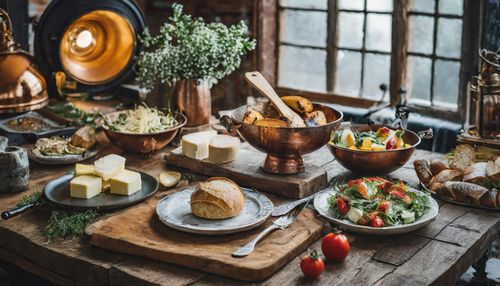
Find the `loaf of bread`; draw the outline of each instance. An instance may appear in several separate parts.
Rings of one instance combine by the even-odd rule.
[[[196,191],[192,193],[190,202],[192,213],[199,217],[207,219],[224,219],[233,217],[240,214],[244,208],[245,204],[245,197],[243,192],[239,186],[236,183],[229,179],[221,177],[213,177],[202,183],[201,183]]]
[[[477,162],[470,166],[465,169],[464,174],[463,181],[476,184],[483,186],[487,185],[489,181],[487,177],[486,171],[487,163],[485,162]]]
[[[446,169],[449,169],[449,166],[444,162],[437,160],[433,160],[430,165],[430,170],[433,175],[437,175],[438,174],[442,171]]]
[[[473,147],[467,144],[461,144],[463,145],[458,145],[455,149],[454,153],[454,157],[450,160],[449,164],[451,168],[455,169],[464,170],[475,162],[476,158],[475,155],[475,151]]]
[[[489,179],[493,182],[496,183],[500,182],[500,157],[499,157],[494,161],[490,161],[487,163],[486,170],[486,174]]]
[[[430,167],[428,161],[426,160],[415,160],[413,163],[416,173],[420,181],[421,182],[426,185],[429,183],[433,176],[432,172],[430,171]]]

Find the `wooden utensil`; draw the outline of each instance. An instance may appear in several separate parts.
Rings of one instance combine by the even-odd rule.
[[[304,120],[296,113],[284,103],[266,79],[262,75],[259,71],[245,73],[245,79],[255,88],[262,94],[269,98],[281,114],[283,116],[289,120],[291,127],[306,127]]]

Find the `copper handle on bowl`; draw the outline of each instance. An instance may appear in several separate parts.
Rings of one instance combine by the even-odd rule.
[[[416,134],[422,139],[432,139],[433,137],[433,132],[432,128],[430,128],[427,130],[420,131]]]
[[[223,115],[220,119],[220,123],[224,126],[229,133],[231,133],[241,127],[241,124],[239,124],[235,123],[231,117],[227,115]]]

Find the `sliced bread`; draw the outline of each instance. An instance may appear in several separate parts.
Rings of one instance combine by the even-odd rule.
[[[455,169],[464,170],[475,162],[476,158],[474,148],[471,146],[467,144],[460,144],[462,145],[458,145],[455,149],[453,158],[449,161],[449,164],[452,169]]]

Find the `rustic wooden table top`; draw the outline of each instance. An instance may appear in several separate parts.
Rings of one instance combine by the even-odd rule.
[[[388,237],[378,237],[348,234],[351,245],[350,256],[342,263],[333,263],[327,262],[325,271],[318,280],[312,282],[303,277],[299,268],[300,256],[295,258],[274,275],[262,283],[270,285],[288,285],[309,282],[322,285],[339,285],[347,283],[351,285],[453,285],[467,268],[481,257],[498,234],[500,229],[500,212],[496,212],[464,207],[441,202],[440,212],[436,220],[424,228],[411,234]],[[60,285],[204,285],[237,285],[246,283],[195,270],[123,254],[116,253],[93,247],[89,244],[88,237],[83,237],[48,243],[43,233],[50,212],[39,209],[35,209],[6,221],[0,221],[0,257],[28,271]],[[0,195],[1,210],[14,207],[20,198],[37,190],[41,191],[46,183],[70,170],[73,166],[44,166],[31,162],[31,179],[29,191],[20,194]],[[168,168],[162,159],[172,148],[168,147],[146,159],[134,154],[124,154],[127,158],[127,164],[156,175]],[[410,163],[417,158],[439,158],[441,154],[417,150],[408,164],[391,175],[403,179],[414,185],[419,184]],[[333,160],[333,156],[324,150],[307,156],[316,156],[318,164],[327,170],[329,177],[345,174],[346,170]],[[103,134],[99,134],[98,140],[104,147],[99,156],[111,153],[123,154],[120,149],[110,144]],[[310,247],[320,250],[321,241],[317,241]],[[286,199],[272,196],[275,201],[283,201]]]

